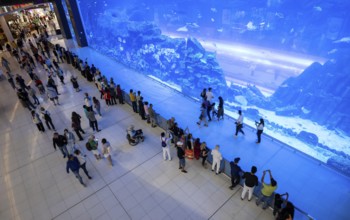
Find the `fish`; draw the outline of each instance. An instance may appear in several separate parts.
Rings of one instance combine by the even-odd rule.
[[[187,26],[184,26],[179,28],[175,31],[182,32],[188,32],[188,30]]]
[[[254,30],[258,27],[254,26],[254,25],[252,21],[249,21],[247,25],[246,26],[248,30]]]
[[[217,11],[217,9],[216,8],[212,8],[210,9],[211,11],[216,13]]]
[[[284,18],[284,17],[283,13],[280,13],[276,12],[275,15],[276,16],[280,18]]]
[[[222,28],[216,30],[219,32],[223,32],[224,29]]]
[[[328,54],[332,54],[338,51],[337,49],[333,49],[329,51]]]
[[[339,40],[333,42],[335,43],[342,43],[342,42],[346,43],[350,43],[350,37],[344,37]]]
[[[315,6],[312,8],[316,11],[321,12],[323,9],[319,6]]]
[[[212,20],[210,21],[215,22],[215,19],[213,18],[210,19]]]
[[[190,23],[188,24],[195,28],[199,28],[200,26],[196,23]]]

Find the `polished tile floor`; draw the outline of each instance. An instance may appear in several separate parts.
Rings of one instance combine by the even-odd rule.
[[[173,161],[163,161],[159,140],[160,128],[152,128],[141,120],[138,115],[134,114],[129,106],[123,105],[108,107],[102,102],[102,117],[98,117],[99,125],[102,131],[95,134],[98,139],[107,138],[110,142],[113,149],[112,157],[115,165],[111,168],[105,160],[98,161],[87,151],[87,167],[93,179],[88,181],[84,173],[80,172],[87,187],[82,187],[73,175],[65,172],[66,162],[59,151],[55,151],[52,145],[52,131],[48,130],[44,133],[40,133],[32,122],[29,111],[23,108],[17,99],[15,91],[11,88],[7,80],[1,79],[0,85],[0,219],[9,220],[15,219],[32,220],[60,219],[64,220],[75,219],[179,219],[229,219],[246,220],[257,219],[261,220],[273,218],[271,210],[264,211],[253,202],[241,201],[239,197],[241,190],[239,186],[233,191],[228,189],[230,182],[226,176],[222,175],[217,176],[208,170],[201,167],[199,161],[188,161],[188,174],[181,173],[178,169],[178,161],[173,147],[172,150]],[[70,128],[70,117],[72,110],[82,115],[82,127],[88,133],[84,135],[85,140],[92,133],[82,110],[84,91],[99,98],[99,94],[94,85],[81,78],[79,73],[70,66],[61,64],[66,74],[66,85],[62,85],[56,80],[60,94],[60,106],[55,106],[45,97],[40,96],[41,105],[48,109],[58,132],[63,134],[63,129]],[[129,146],[125,138],[125,128],[131,124],[143,129],[146,136],[145,142],[134,147]],[[27,74],[18,67],[14,59],[10,58],[7,53],[2,53],[11,63],[12,73],[19,73],[32,85]],[[82,91],[78,93],[74,91],[68,78],[73,74],[78,76]],[[121,77],[117,74],[114,80],[123,86],[123,82],[132,78],[128,74]],[[46,82],[45,72],[39,66],[35,71]],[[169,96],[177,95],[165,89],[161,96]],[[144,76],[133,78],[135,83],[143,82]],[[81,141],[76,144],[83,150],[85,141]]]

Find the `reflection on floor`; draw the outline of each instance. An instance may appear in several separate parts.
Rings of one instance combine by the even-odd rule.
[[[229,179],[221,174],[217,176],[208,170],[201,167],[199,161],[188,161],[188,174],[181,173],[178,169],[178,161],[173,147],[172,150],[173,161],[163,161],[159,139],[159,135],[162,130],[158,128],[152,128],[141,120],[127,105],[108,107],[102,102],[102,117],[98,117],[101,132],[95,134],[98,139],[107,138],[113,146],[112,157],[115,165],[111,167],[104,160],[96,161],[90,152],[86,152],[88,156],[87,167],[93,179],[89,180],[80,172],[88,187],[83,188],[72,174],[67,174],[65,170],[66,162],[59,151],[55,151],[52,145],[52,131],[47,130],[42,135],[33,123],[28,110],[24,109],[18,101],[15,92],[4,78],[0,82],[0,144],[1,161],[0,166],[0,219],[46,220],[51,219],[155,219],[271,219],[273,213],[269,210],[264,211],[253,202],[241,201],[239,197],[241,191],[239,187],[232,191],[228,189]],[[70,112],[75,111],[82,115],[83,129],[88,133],[84,135],[85,141],[92,132],[82,110],[84,91],[99,98],[99,94],[94,85],[81,78],[79,73],[66,64],[60,65],[66,74],[65,78],[66,86],[57,81],[61,105],[55,106],[44,96],[39,97],[42,106],[48,109],[58,132],[63,133],[63,129],[70,128]],[[153,82],[138,74],[128,72],[115,63],[99,56],[95,63],[93,52],[87,60],[94,62],[97,67],[108,66],[111,72],[119,71],[114,77],[115,81],[121,84],[126,90],[130,88],[126,82],[133,83],[134,89],[140,89],[146,98],[152,101],[158,111],[160,106],[168,106],[167,102],[178,98],[178,94],[163,88],[161,95],[157,95],[159,91],[148,91]],[[129,146],[125,138],[125,128],[131,124],[143,129],[146,136],[145,142],[134,147]],[[27,74],[17,66],[15,61],[6,53],[2,53],[10,62],[14,74],[19,73],[32,85]],[[82,92],[76,93],[69,81],[71,74],[78,75]],[[46,73],[39,67],[35,71],[46,82]],[[84,150],[84,140],[76,144]],[[172,112],[163,113],[168,117]]]

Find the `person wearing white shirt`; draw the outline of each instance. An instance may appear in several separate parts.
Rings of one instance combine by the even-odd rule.
[[[243,118],[244,118],[241,110],[238,110],[239,117],[237,119],[235,123],[236,125],[236,130],[235,137],[237,137],[238,133],[239,132],[240,132],[244,135],[245,134],[243,130],[242,131],[243,125]]]
[[[67,141],[68,150],[70,154],[74,154],[73,153],[75,150],[75,137],[73,133],[67,129],[64,129],[64,136],[66,137]]]
[[[261,136],[263,132],[264,126],[264,119],[261,118],[259,122],[256,122],[257,130],[257,142],[256,142],[257,144],[261,142]]]
[[[208,91],[206,92],[206,96],[207,102],[208,100],[211,104],[211,102],[214,97],[212,92],[212,88],[208,88]]]
[[[169,162],[171,160],[170,149],[170,140],[173,138],[171,133],[169,132],[167,132],[167,136],[163,131],[161,134],[160,141],[161,139],[161,144],[163,152],[163,157],[164,161],[168,158]]]
[[[212,150],[211,154],[213,158],[212,169],[213,172],[215,167],[216,165],[216,175],[219,174],[220,170],[220,165],[222,158],[223,160],[222,155],[219,151],[219,145],[217,145],[216,144],[215,149]]]
[[[111,146],[109,142],[104,138],[101,140],[102,144],[102,148],[104,157],[107,159],[111,167],[112,165],[113,167],[113,163],[111,157]]]
[[[93,179],[92,178],[89,174],[86,168],[86,155],[82,155],[80,151],[80,149],[79,151],[78,149],[74,151],[74,153],[76,156],[80,164],[80,168],[82,168],[84,172],[89,179]]]
[[[87,94],[89,93],[85,93],[84,102],[85,100],[85,105],[92,110],[93,109],[92,106],[93,102],[92,104],[92,98]]]

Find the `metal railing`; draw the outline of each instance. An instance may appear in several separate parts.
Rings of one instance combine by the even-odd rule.
[[[306,212],[299,208],[295,206],[294,205],[295,208],[294,219],[307,220],[313,220],[316,218],[314,218]],[[200,103],[199,100],[196,100],[192,97],[188,96],[185,94],[158,81],[150,77],[147,77],[147,78],[160,85],[166,88],[171,90],[176,93],[194,102],[199,103]],[[324,164],[323,162],[317,160],[309,155],[306,154],[300,151],[298,151],[294,148],[293,147],[286,144],[273,137],[266,134],[263,134],[264,136],[269,138],[271,140],[269,141],[278,142],[281,146],[286,146],[292,149],[296,152],[300,152],[301,154],[321,163]],[[221,161],[221,172],[230,178],[230,172],[231,174],[230,165],[230,161],[225,158]],[[162,116],[160,114],[156,114],[156,122],[158,126],[164,130],[167,130],[167,119],[166,119]],[[123,90],[123,96],[124,102],[130,105],[131,106],[132,105],[129,97],[128,93]],[[260,188],[262,184],[260,182],[259,187],[255,187],[254,194],[256,196],[258,195]],[[211,154],[208,154],[207,161],[212,164],[212,158]],[[236,120],[230,116],[225,114],[225,116],[229,119]],[[255,128],[245,124],[246,127],[247,125],[250,129],[255,130]],[[243,180],[241,180],[240,185],[243,186]],[[50,47],[54,47],[53,43]]]
[[[295,206],[294,205],[295,209],[294,218],[296,220],[316,220],[306,212]],[[221,167],[221,172],[229,178],[230,178],[230,172],[231,174],[230,165],[230,161],[225,158],[222,159],[220,169]],[[167,130],[167,120],[169,119],[164,118],[161,114],[156,114],[156,119],[157,125],[165,131]],[[130,105],[131,107],[131,102],[128,94],[123,90],[123,95],[124,101]],[[254,196],[256,196],[257,197],[261,189],[262,184],[260,183],[258,187],[255,187],[254,192]],[[212,163],[212,158],[211,154],[208,154],[207,160],[211,165]],[[189,98],[189,96],[187,96],[175,90],[173,90],[180,94]],[[243,182],[245,182],[241,179],[240,185],[243,187]],[[155,80],[154,81],[160,84],[162,84]],[[190,99],[194,101],[196,100],[192,99]],[[272,208],[271,205],[270,203],[270,207]],[[225,115],[228,117],[230,116]],[[210,148],[207,149],[211,150]]]

